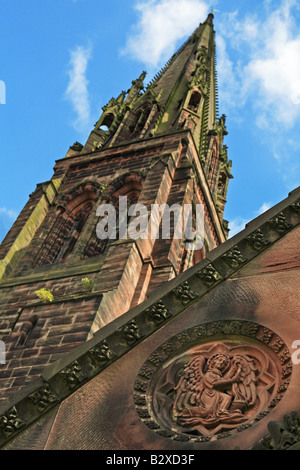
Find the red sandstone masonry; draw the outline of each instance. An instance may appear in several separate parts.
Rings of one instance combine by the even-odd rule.
[[[0,367],[0,399],[6,396],[9,388],[15,391],[38,376],[43,367],[57,359],[89,338],[91,334],[146,298],[154,289],[175,276],[176,262],[183,254],[182,249],[178,250],[179,242],[157,241],[154,246],[152,240],[118,242],[109,246],[106,255],[84,259],[82,252],[97,221],[93,212],[87,222],[91,230],[90,235],[83,230],[74,250],[64,262],[53,265],[40,266],[33,269],[36,256],[54,226],[58,211],[57,203],[62,195],[76,190],[76,185],[90,182],[111,186],[114,181],[124,175],[131,175],[133,181],[143,176],[139,202],[144,204],[150,209],[152,204],[191,202],[194,191],[190,189],[191,174],[189,169],[182,168],[176,172],[176,168],[187,147],[182,142],[182,135],[175,134],[147,141],[132,143],[121,148],[107,149],[87,155],[58,160],[53,178],[65,176],[58,195],[32,240],[31,245],[26,249],[22,260],[11,273],[11,286],[0,288],[0,330],[7,347],[7,364]],[[11,232],[9,244],[26,221],[40,195],[40,188],[32,197]],[[80,281],[86,276],[95,280],[94,290],[104,295],[87,298],[68,300],[68,296],[86,295]],[[50,289],[54,295],[54,303],[34,305],[37,301],[35,291],[42,288]],[[94,270],[85,274],[84,268],[92,262],[96,264]],[[81,274],[70,275],[70,270],[78,269],[82,267]],[[95,211],[102,197],[99,192],[94,207]],[[163,258],[171,266],[154,267],[161,264]],[[40,278],[35,280],[33,275]]]
[[[0,259],[4,258],[4,257],[14,242],[17,236],[20,232],[30,216],[34,209],[43,192],[42,186],[38,186],[31,196],[18,217],[13,226],[4,239],[0,246]]]
[[[96,298],[76,300],[46,305],[39,305],[35,307],[23,308],[19,317],[15,314],[10,324],[11,328],[10,334],[3,337],[7,350],[5,365],[0,365],[0,399],[6,396],[7,388],[12,387],[21,387],[35,377],[39,376],[44,367],[51,361],[51,355],[57,359],[62,354],[69,351],[87,339],[91,323],[96,314],[100,299]],[[33,315],[37,316],[37,321],[28,335],[24,337],[24,343],[18,343],[25,326]]]

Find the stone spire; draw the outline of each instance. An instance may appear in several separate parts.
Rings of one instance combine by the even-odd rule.
[[[215,33],[213,25],[213,13],[210,13],[204,22],[199,25],[192,34],[145,87],[144,80],[147,72],[142,72],[139,78],[133,81],[130,89],[126,92],[122,92],[118,99],[112,98],[107,106],[103,107],[103,112],[81,153],[97,150],[130,141],[150,138],[178,131],[189,130],[193,137],[198,152],[198,156],[203,168],[219,213],[222,219],[226,199],[226,195],[231,165],[227,158],[227,149],[223,145],[223,138],[227,134],[224,114],[220,119],[218,113],[218,99],[216,69]]]

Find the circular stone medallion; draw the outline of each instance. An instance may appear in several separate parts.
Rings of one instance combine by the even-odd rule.
[[[136,380],[134,398],[139,417],[152,429],[163,436],[183,441],[189,440],[206,441],[228,436],[247,428],[267,414],[279,402],[288,386],[292,367],[291,359],[288,349],[280,337],[266,327],[250,322],[233,320],[206,323],[187,330],[173,337],[152,353],[141,369]]]

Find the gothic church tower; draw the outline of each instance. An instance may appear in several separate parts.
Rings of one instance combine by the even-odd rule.
[[[231,166],[223,140],[226,133],[225,116],[218,117],[215,48],[213,17],[211,13],[147,86],[144,85],[145,72],[117,97],[110,100],[84,145],[77,142],[71,146],[64,158],[56,161],[52,178],[38,185],[0,247],[0,286],[1,336],[7,348],[6,365],[0,368],[0,398],[4,399],[39,376],[44,367],[93,336],[100,329],[145,300],[165,283],[203,259],[206,253],[225,241],[228,233],[227,224],[223,218],[228,182],[231,177]],[[119,196],[126,196],[130,204],[141,203],[150,211],[152,204],[204,205],[205,225],[204,247],[200,250],[186,250],[184,240],[176,239],[172,230],[170,239],[130,239],[102,240],[97,237],[96,228],[99,218],[96,213],[98,206],[104,203],[118,205]],[[37,297],[37,293],[46,290],[44,298]]]

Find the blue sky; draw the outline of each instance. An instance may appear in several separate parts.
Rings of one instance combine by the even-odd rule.
[[[64,157],[70,145],[77,141],[84,143],[101,113],[101,109],[112,97],[129,88],[132,80],[138,77],[144,69],[148,72],[146,82],[159,70],[173,53],[205,18],[213,5],[216,35],[220,114],[226,114],[228,135],[225,139],[234,177],[230,182],[225,217],[230,222],[231,234],[241,230],[248,221],[287,196],[290,191],[300,184],[300,6],[293,0],[165,0],[12,0],[0,0],[0,144],[1,166],[0,203],[0,240],[3,238],[38,183],[49,180],[52,176],[55,160]]]

